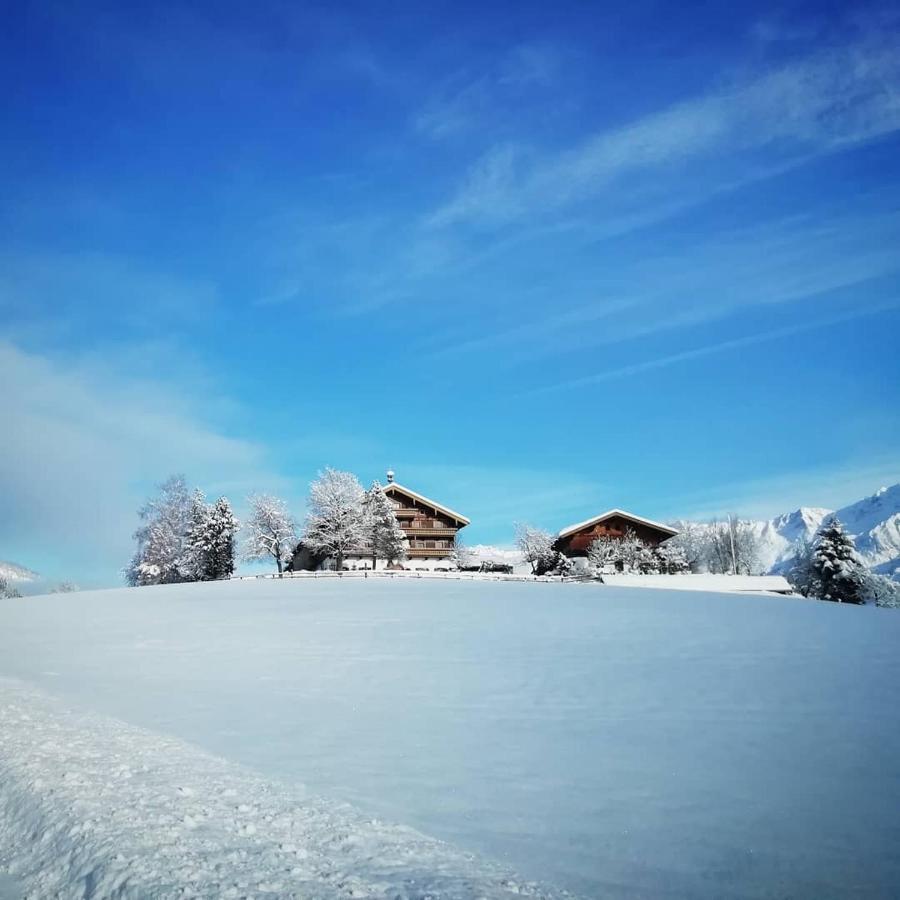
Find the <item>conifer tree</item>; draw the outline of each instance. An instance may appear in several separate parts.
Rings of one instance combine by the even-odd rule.
[[[240,525],[238,519],[234,516],[229,500],[221,496],[212,507],[210,514],[211,550],[210,554],[211,560],[210,570],[213,578],[220,579],[230,578],[234,572],[236,549],[236,535]]]
[[[833,517],[820,532],[812,557],[810,568],[810,593],[824,600],[857,604],[865,603],[865,584],[866,572],[852,542],[837,517]]]
[[[386,559],[389,564],[406,556],[406,536],[399,524],[392,505],[377,479],[366,494],[365,505],[366,526],[370,536],[373,566],[374,570],[378,558]]]

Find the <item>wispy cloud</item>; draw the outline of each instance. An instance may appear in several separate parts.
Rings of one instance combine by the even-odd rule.
[[[712,235],[703,242],[693,241],[666,253],[619,260],[612,273],[600,272],[588,292],[590,299],[579,302],[571,296],[560,310],[543,311],[525,321],[453,342],[446,341],[435,353],[442,357],[501,350],[506,364],[515,364],[538,358],[615,344],[724,318],[744,309],[801,303],[900,271],[900,258],[895,250],[900,239],[900,217],[895,213],[846,213],[822,210],[815,216],[802,216]]]
[[[596,133],[573,148],[552,153],[503,148],[491,152],[473,167],[456,195],[429,216],[433,228],[463,223],[496,225],[536,214],[551,214],[572,205],[590,201],[626,181],[630,190],[648,194],[646,199],[656,203],[660,198],[647,183],[634,180],[664,171],[666,175],[701,176],[691,188],[702,194],[714,188],[721,179],[734,179],[735,167],[766,172],[773,159],[800,160],[859,144],[900,128],[900,43],[894,35],[877,42],[872,40],[815,54],[776,69],[749,76],[626,125]]]
[[[528,397],[586,387],[606,381],[667,367],[683,362],[743,348],[832,326],[862,318],[900,309],[900,298],[894,301],[855,309],[841,314],[720,341],[668,355],[606,370],[587,376],[537,388],[527,393]]]
[[[553,46],[534,44],[519,44],[498,58],[492,57],[485,65],[474,71],[470,68],[458,71],[444,80],[413,118],[413,127],[416,132],[431,139],[442,140],[467,134],[476,129],[495,129],[501,124],[512,124],[512,109],[520,111],[524,101],[534,101],[534,93],[553,85],[560,70],[560,54]]]

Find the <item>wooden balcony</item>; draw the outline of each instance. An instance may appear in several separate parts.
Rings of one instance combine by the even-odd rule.
[[[426,557],[439,558],[446,558],[450,556],[452,552],[452,548],[410,548],[406,551],[408,558],[422,558]]]
[[[419,537],[454,537],[459,529],[444,527],[433,527],[417,526],[414,524],[405,524],[401,526],[407,536],[412,538]]]

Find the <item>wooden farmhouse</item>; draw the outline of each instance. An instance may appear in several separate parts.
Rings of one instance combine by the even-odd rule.
[[[560,531],[553,545],[554,549],[571,558],[584,558],[593,541],[603,536],[621,540],[629,529],[650,547],[655,547],[678,533],[676,529],[619,509],[612,509],[586,521],[569,526]]]
[[[406,559],[394,563],[394,568],[428,571],[451,569],[454,564],[452,560],[456,536],[460,529],[470,524],[470,520],[459,513],[394,481],[394,472],[388,471],[384,492],[392,504],[396,518],[407,539]],[[372,570],[373,562],[370,547],[361,547],[344,555],[344,567],[350,570]],[[334,568],[335,562],[332,558],[316,559],[301,549],[295,557],[297,568]],[[379,570],[386,567],[390,561],[378,559],[374,561],[374,567]]]
[[[383,490],[394,506],[394,511],[399,523],[407,538],[408,543],[406,567],[430,569],[449,567],[457,533],[471,521],[464,516],[394,481],[394,473],[390,470],[387,474],[388,483]]]

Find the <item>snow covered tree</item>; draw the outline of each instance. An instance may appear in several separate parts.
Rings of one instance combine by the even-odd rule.
[[[185,559],[185,543],[189,528],[192,506],[192,501],[183,476],[171,477],[159,487],[159,495],[149,500],[138,512],[143,523],[134,534],[139,547],[125,571],[126,580],[133,586],[184,582],[191,577],[181,569]]]
[[[227,498],[221,497],[213,504],[207,504],[201,491],[196,490],[194,496],[183,571],[190,573],[194,580],[216,580],[229,577],[233,574],[235,562],[235,536],[239,526]]]
[[[805,597],[809,596],[813,587],[813,556],[815,548],[815,544],[804,537],[798,541],[796,550],[787,570],[786,577],[792,588]]]
[[[619,548],[618,560],[624,572],[635,572],[652,565],[648,559],[649,549],[646,543],[640,539],[632,528],[627,528],[623,537],[618,540]]]
[[[364,504],[367,529],[372,552],[373,570],[379,557],[391,563],[406,556],[406,536],[399,524],[392,503],[385,493],[380,483],[376,479],[366,494]]]
[[[673,550],[677,548],[683,554],[690,571],[696,573],[708,571],[709,567],[710,547],[710,531],[708,527],[694,523],[679,523],[679,533],[665,541],[665,546]]]
[[[615,570],[620,559],[619,539],[604,535],[595,539],[588,548],[587,557],[590,566],[598,572]]]
[[[713,522],[709,531],[709,554],[708,563],[710,571],[727,574],[753,574],[759,569],[759,547],[757,538],[751,523],[740,520],[737,516],[731,514],[725,522]]]
[[[846,533],[840,521],[834,516],[820,531],[812,557],[810,593],[823,600],[856,604],[865,603],[865,584],[867,573],[851,539]]]
[[[653,554],[656,559],[658,570],[665,574],[682,574],[690,571],[690,567],[682,547],[677,544],[672,545],[670,539],[660,544],[653,550]]]
[[[78,592],[80,589],[77,584],[70,581],[62,581],[53,587],[50,592],[53,593],[67,593]]]
[[[20,598],[22,595],[20,591],[4,576],[0,574],[0,599],[5,599]]]
[[[882,575],[870,572],[864,574],[863,587],[864,602],[870,602],[880,607],[893,608],[900,608],[900,584]]]
[[[209,517],[211,553],[211,562],[210,571],[215,579],[224,579],[229,578],[234,574],[236,551],[236,536],[240,526],[239,520],[235,517],[230,503],[227,498],[221,497],[213,504]]]
[[[552,548],[554,537],[548,532],[525,523],[516,523],[515,528],[515,545],[522,552],[524,561],[531,565],[532,574],[542,574],[552,568],[556,561],[556,555]]]
[[[554,559],[552,567],[549,571],[549,574],[563,576],[567,576],[573,574],[575,567],[573,561],[562,553],[554,551]]]
[[[278,573],[282,574],[284,564],[290,557],[297,543],[296,524],[290,514],[284,501],[271,495],[259,494],[248,497],[251,514],[246,526],[247,536],[243,549],[243,556],[248,561],[262,560],[271,557],[275,561]]]
[[[355,475],[351,473],[326,468],[310,486],[307,521],[303,541],[314,550],[334,556],[337,570],[342,571],[344,557],[347,552],[357,550],[364,546],[367,536],[367,518],[364,491]]]
[[[191,507],[189,524],[185,542],[184,554],[180,564],[181,572],[192,581],[210,580],[209,524],[210,512],[210,506],[206,503],[205,496],[200,489],[195,489],[191,499]]]

